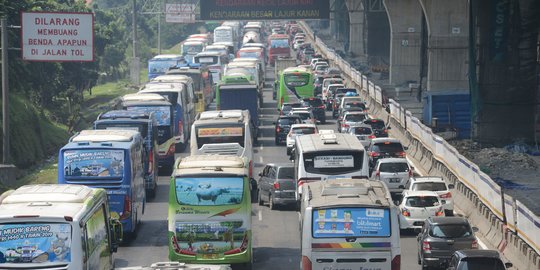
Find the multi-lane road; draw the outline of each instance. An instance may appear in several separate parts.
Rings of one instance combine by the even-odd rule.
[[[262,270],[299,269],[300,263],[300,248],[299,215],[293,208],[285,208],[271,211],[267,206],[260,206],[254,202],[252,213],[254,260],[253,269]],[[155,199],[147,204],[138,235],[132,242],[119,248],[115,261],[116,267],[148,265],[154,262],[163,261],[168,261],[167,224],[167,216],[169,181],[169,177],[160,177],[158,183],[158,191]],[[261,109],[261,120],[259,144],[254,151],[255,164],[254,175],[258,175],[266,163],[288,162],[284,146],[276,146],[274,142],[274,122],[277,117],[276,102],[272,99],[271,88],[265,88],[264,103]],[[402,233],[401,238],[402,265],[400,269],[413,270],[421,269],[417,262],[417,249],[416,236],[412,233]],[[335,120],[331,120],[320,126],[319,129],[336,129]],[[267,85],[273,85],[274,76],[272,69],[267,68]],[[177,157],[183,157],[190,154],[181,152]],[[327,119],[332,119],[330,114],[327,114]]]

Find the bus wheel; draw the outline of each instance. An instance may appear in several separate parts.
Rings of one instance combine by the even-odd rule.
[[[269,200],[268,205],[271,211],[272,210],[276,210],[277,208],[273,200],[273,199],[272,195],[269,195]]]

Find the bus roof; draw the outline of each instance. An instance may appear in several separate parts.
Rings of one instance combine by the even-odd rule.
[[[158,55],[154,56],[151,60],[181,60],[185,58],[181,55],[173,54],[161,54],[163,55]]]
[[[359,205],[379,207],[390,207],[393,203],[388,190],[382,182],[365,179],[338,178],[338,179],[327,180],[312,182],[306,184],[309,196],[307,199],[312,207],[342,206],[353,205]]]
[[[298,66],[296,67],[289,67],[284,70],[283,69],[283,73],[293,73],[297,72],[308,73],[312,74],[311,73],[308,69],[303,67],[298,67]]]
[[[221,155],[192,155],[194,156],[189,156],[182,159],[178,162],[175,167],[176,169],[173,175],[179,176],[183,175],[200,174],[229,174],[244,175],[246,174],[246,170],[243,158],[235,156]]]
[[[41,184],[39,185],[28,185],[22,186],[13,191],[6,192],[0,205],[0,217],[32,216],[47,217],[61,217],[63,220],[66,217],[79,217],[85,209],[91,208],[95,203],[99,202],[100,197],[104,200],[106,196],[106,192],[102,189],[96,189],[81,185],[47,184]]]
[[[144,111],[140,110],[113,110],[100,114],[97,118],[97,120],[109,120],[120,119],[141,120],[146,120],[150,121],[151,117],[151,113],[149,112]]]
[[[201,112],[197,119],[198,120],[211,120],[230,119],[240,121],[238,122],[244,121],[245,118],[249,118],[249,111],[245,110],[222,110],[218,111],[207,111]]]
[[[190,39],[192,40],[187,40],[182,44],[185,45],[202,45],[200,46],[204,45],[203,39]]]
[[[132,94],[127,94],[122,97],[122,101],[124,102],[129,101],[168,101],[166,98],[158,94],[152,93],[136,93]]]
[[[333,134],[313,134],[300,136],[296,137],[298,150],[307,153],[311,152],[324,151],[349,150],[353,150],[364,151],[364,147],[354,134],[350,134],[335,133]]]
[[[154,78],[151,82],[175,82],[183,82],[187,81],[192,80],[192,78],[186,75],[180,74],[166,74],[164,75],[160,75]]]
[[[82,130],[81,132],[71,138],[69,142],[128,142],[133,141],[135,137],[139,135],[139,132],[134,130]]]

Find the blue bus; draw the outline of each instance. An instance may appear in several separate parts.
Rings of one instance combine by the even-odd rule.
[[[175,116],[174,107],[167,99],[167,98],[155,93],[139,93],[135,94],[127,94],[122,97],[121,108],[130,111],[139,111],[152,112],[155,114],[157,121],[158,158],[159,173],[169,176],[172,172],[175,160],[174,154],[176,149],[175,144],[175,125],[178,121]]]
[[[158,174],[158,166],[157,162],[158,154],[158,141],[157,120],[154,112],[149,112],[142,110],[139,111],[135,110],[131,111],[123,110],[113,110],[99,115],[94,123],[94,129],[130,129],[139,131],[143,137],[145,150],[143,158],[144,164],[145,179],[146,199],[154,198],[156,193]]]
[[[144,211],[145,203],[145,196],[143,162],[143,139],[138,131],[130,130],[84,130],[72,137],[66,145],[60,149],[58,161],[58,184],[77,184],[97,188],[103,188],[107,191],[109,202],[110,216],[117,219],[122,223],[125,240],[135,236]]]
[[[148,81],[158,76],[166,73],[169,69],[171,67],[186,63],[185,59],[182,55],[170,54],[165,54],[161,55],[157,55],[148,61]]]

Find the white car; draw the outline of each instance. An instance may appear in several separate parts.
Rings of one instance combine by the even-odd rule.
[[[356,136],[359,141],[361,142],[364,147],[367,147],[375,137],[374,131],[370,125],[364,124],[362,121],[362,123],[351,125],[345,132]]]
[[[439,197],[444,208],[446,216],[453,216],[454,204],[451,191],[450,190],[454,188],[454,184],[447,184],[443,178],[435,176],[427,176],[423,177],[414,177],[410,178],[410,181],[406,188],[411,191],[431,191],[436,193]]]
[[[405,158],[384,158],[378,160],[374,166],[374,170],[372,174],[372,178],[376,180],[384,182],[388,187],[389,191],[392,193],[402,193],[405,189],[410,179],[413,175],[413,169]]]
[[[445,216],[441,201],[435,192],[427,191],[406,191],[403,192],[403,196],[398,207],[400,212],[399,217],[400,225],[400,229],[409,229],[422,228],[427,218],[432,217]]]
[[[328,84],[325,88],[324,86],[324,82],[323,80],[323,85],[322,96],[323,102],[324,102],[329,110],[330,100],[332,98],[332,94],[334,90],[339,88],[343,88],[345,87],[344,84],[340,83],[334,83]]]
[[[316,121],[314,115],[311,110],[302,108],[292,108],[294,109],[290,111],[289,115],[294,115],[299,116],[304,124],[316,124]]]
[[[300,38],[296,40],[295,40],[293,44],[293,49],[296,50],[300,47],[299,46],[305,42],[305,40],[301,38]]]
[[[287,154],[288,155],[292,154],[291,153],[292,148],[294,147],[295,141],[296,136],[301,135],[314,134],[318,133],[316,125],[312,124],[292,124],[288,134],[286,138]]]

